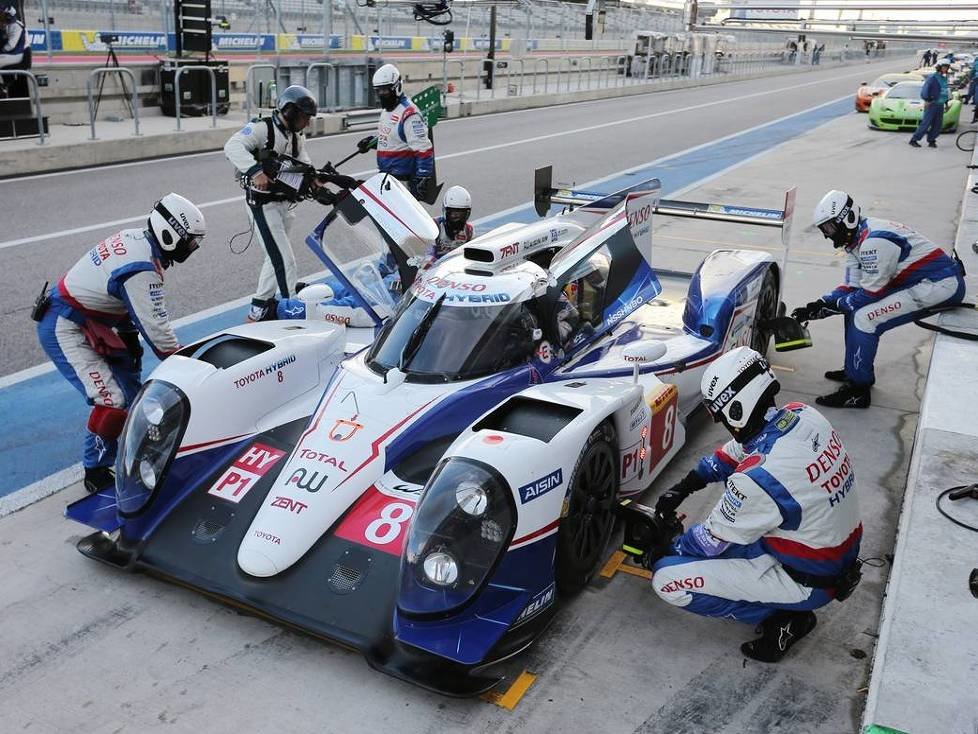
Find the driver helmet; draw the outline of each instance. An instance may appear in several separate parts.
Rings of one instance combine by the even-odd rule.
[[[763,415],[780,386],[765,358],[750,347],[742,346],[723,354],[706,368],[701,381],[701,393],[705,406],[715,422],[723,422],[728,429],[740,430],[763,419]]]
[[[16,22],[17,18],[16,8],[12,5],[0,4],[0,25],[9,24]]]
[[[170,193],[155,203],[148,219],[147,226],[161,248],[165,265],[175,262],[182,263],[198,248],[206,233],[206,224],[202,212],[189,200],[175,193]]]
[[[392,64],[383,64],[374,74],[372,80],[372,86],[381,105],[385,110],[390,111],[396,107],[402,95],[403,87],[401,75],[397,67]]]
[[[448,189],[443,198],[443,213],[446,229],[450,234],[454,234],[462,230],[467,222],[471,212],[472,201],[469,193],[465,188],[456,185]]]
[[[949,58],[944,58],[940,60],[935,64],[935,69],[939,70],[942,67],[949,69],[951,65]]]
[[[860,218],[860,209],[851,196],[844,191],[832,190],[827,193],[815,208],[813,219],[813,223],[822,233],[824,237],[831,240],[835,248],[844,247],[848,249],[855,244]]]
[[[279,95],[276,103],[277,109],[289,129],[293,132],[300,132],[308,123],[308,118],[303,122],[300,116],[312,117],[316,115],[318,108],[316,99],[308,89],[299,85],[291,85]]]

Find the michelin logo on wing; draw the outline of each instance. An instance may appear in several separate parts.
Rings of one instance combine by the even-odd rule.
[[[528,484],[518,488],[521,504],[524,504],[545,494],[562,484],[562,469],[558,469],[549,474]]]

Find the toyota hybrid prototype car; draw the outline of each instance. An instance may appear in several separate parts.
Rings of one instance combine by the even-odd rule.
[[[544,630],[562,601],[585,585],[601,560],[613,526],[612,506],[619,497],[642,493],[684,443],[686,419],[698,405],[702,367],[724,351],[746,343],[764,352],[770,337],[760,323],[778,312],[781,268],[765,251],[719,250],[707,256],[691,276],[656,270],[651,225],[656,212],[781,227],[786,236],[794,192],[781,210],[660,201],[658,180],[648,180],[612,195],[552,189],[545,169],[538,173],[537,211],[562,203],[571,209],[529,224],[510,223],[489,231],[419,273],[413,266],[438,232],[430,217],[397,180],[379,173],[342,198],[307,241],[376,325],[371,329],[309,319],[236,326],[189,345],[156,368],[132,406],[120,443],[115,490],[83,498],[66,509],[69,517],[97,529],[78,544],[83,554],[121,568],[141,571],[191,587],[246,610],[361,651],[373,667],[449,695],[473,695],[499,682],[491,666],[525,648]],[[404,297],[381,319],[379,276],[372,272],[380,261],[395,262],[404,286]]]

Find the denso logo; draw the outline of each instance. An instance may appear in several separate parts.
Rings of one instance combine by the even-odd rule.
[[[902,303],[898,301],[875,309],[868,314],[868,319],[871,321],[886,314],[896,312],[902,308]]]
[[[276,507],[285,509],[296,514],[301,514],[302,510],[308,508],[307,504],[298,501],[284,496],[276,496],[271,504],[271,507]]]
[[[696,577],[689,577],[681,579],[676,579],[660,588],[661,593],[672,593],[680,591],[689,590],[700,589],[704,587],[705,583],[704,577],[698,576]]]
[[[312,493],[318,492],[323,486],[328,479],[328,475],[323,473],[320,480],[320,472],[316,471],[310,473],[304,468],[298,468],[292,475],[286,484],[294,484],[298,487]]]
[[[546,476],[518,488],[522,505],[548,492],[562,484],[562,469],[558,469]]]
[[[281,545],[281,541],[279,537],[265,531],[261,530],[254,530],[254,536],[266,541],[277,545]]]

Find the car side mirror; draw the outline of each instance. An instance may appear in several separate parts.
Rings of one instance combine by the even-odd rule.
[[[641,364],[651,364],[662,358],[667,353],[667,348],[664,342],[657,340],[644,340],[642,341],[634,342],[625,346],[622,353],[624,361],[633,365],[633,380],[637,382]]]

